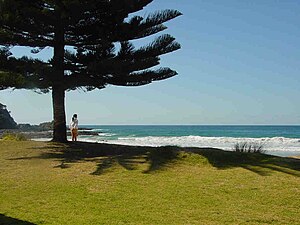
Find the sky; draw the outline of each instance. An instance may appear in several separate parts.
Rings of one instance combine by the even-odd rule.
[[[170,33],[183,47],[179,50],[161,57],[161,66],[169,67],[177,71],[178,75],[169,79],[138,87],[123,87],[109,86],[104,89],[90,92],[74,91],[66,93],[66,110],[67,122],[77,112],[80,124],[119,125],[135,124],[164,125],[179,125],[183,124],[194,125],[233,125],[246,124],[253,125],[257,124],[266,125],[300,125],[300,106],[299,102],[300,90],[300,42],[300,0],[255,0],[251,1],[229,0],[155,0],[140,13],[146,15],[157,10],[166,9],[177,9],[184,15],[166,23],[169,29],[159,34]],[[0,92],[0,102],[6,105],[11,114],[17,123],[27,123],[36,124],[52,120],[52,105],[51,94],[42,95],[28,90],[6,90]],[[27,55],[29,50],[16,48],[12,50],[16,56]],[[51,50],[45,50],[36,56],[45,59],[51,54]],[[154,37],[135,42],[137,46],[152,41]]]

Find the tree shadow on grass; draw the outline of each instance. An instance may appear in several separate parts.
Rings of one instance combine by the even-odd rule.
[[[25,221],[9,217],[2,214],[0,214],[0,225],[34,225],[36,224]]]
[[[280,157],[271,155],[256,153],[242,153],[229,151],[225,151],[218,149],[211,149],[187,148],[186,151],[203,156],[208,160],[211,165],[219,169],[227,169],[236,167],[240,167],[258,174],[264,176],[270,175],[272,172],[276,171],[288,174],[295,176],[300,177],[300,160],[292,158],[284,157]]]
[[[178,150],[172,147],[152,147],[130,146],[94,143],[82,142],[70,142],[66,144],[59,144],[50,142],[47,146],[41,148],[40,149],[47,150],[39,155],[40,156],[14,158],[10,160],[39,159],[55,159],[60,163],[54,167],[63,169],[70,168],[72,164],[82,162],[94,162],[97,166],[95,171],[90,174],[94,175],[100,175],[116,165],[119,165],[127,170],[136,170],[143,166],[143,173],[151,173],[162,170],[177,160]]]
[[[44,147],[45,151],[38,156],[34,157],[15,158],[10,160],[29,159],[35,158],[44,159],[55,159],[60,163],[54,167],[64,169],[69,168],[73,163],[84,162],[94,162],[97,166],[95,171],[90,174],[95,175],[100,175],[117,165],[121,166],[127,170],[134,170],[144,168],[141,170],[145,173],[151,173],[166,169],[178,161],[185,160],[181,153],[198,155],[205,159],[213,166],[219,169],[227,169],[240,167],[258,174],[264,176],[270,175],[272,172],[276,171],[300,177],[300,159],[287,158],[255,153],[240,153],[211,148],[184,148],[172,146],[156,147],[129,146],[97,143],[77,142],[70,142],[66,144],[59,144],[50,142],[47,146]],[[201,159],[199,161],[193,163],[201,163]]]

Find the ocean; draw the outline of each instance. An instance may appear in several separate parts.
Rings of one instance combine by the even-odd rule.
[[[126,145],[147,146],[164,146],[169,145],[185,147],[208,147],[219,148],[225,150],[233,150],[234,144],[241,142],[248,142],[262,144],[267,154],[282,156],[300,155],[300,126],[268,126],[262,125],[258,126],[246,125],[248,126],[232,125],[233,126],[221,125],[216,126],[214,125],[81,125],[81,127],[88,128],[99,133],[96,136],[80,135],[79,140],[81,141],[116,144]]]

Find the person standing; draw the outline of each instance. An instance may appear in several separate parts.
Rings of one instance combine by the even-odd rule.
[[[77,114],[74,114],[71,120],[69,127],[71,131],[72,141],[77,141],[78,131],[78,123]]]

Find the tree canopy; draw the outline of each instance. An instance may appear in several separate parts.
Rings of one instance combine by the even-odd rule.
[[[48,1],[34,0],[30,1],[12,0],[4,1],[0,3],[0,44],[7,47],[2,49],[0,53],[1,61],[0,70],[7,72],[0,74],[0,89],[14,88],[39,89],[43,91],[49,91],[55,81],[54,68],[54,59],[47,62],[27,57],[15,58],[9,53],[9,48],[13,46],[24,46],[33,47],[32,52],[38,52],[48,47],[55,47],[59,44],[72,47],[74,51],[65,50],[63,62],[64,77],[59,80],[65,90],[71,90],[79,87],[87,90],[100,89],[107,85],[134,86],[144,85],[156,80],[161,80],[176,75],[176,72],[168,68],[149,69],[159,64],[159,56],[179,49],[179,45],[172,36],[165,34],[158,37],[148,45],[137,49],[128,41],[146,37],[166,29],[163,23],[182,14],[175,10],[165,10],[156,12],[144,17],[136,15],[131,18],[129,14],[140,10],[153,1],[147,0],[104,0],[82,1],[73,0],[63,1]],[[57,37],[60,27],[63,34],[60,41]]]

